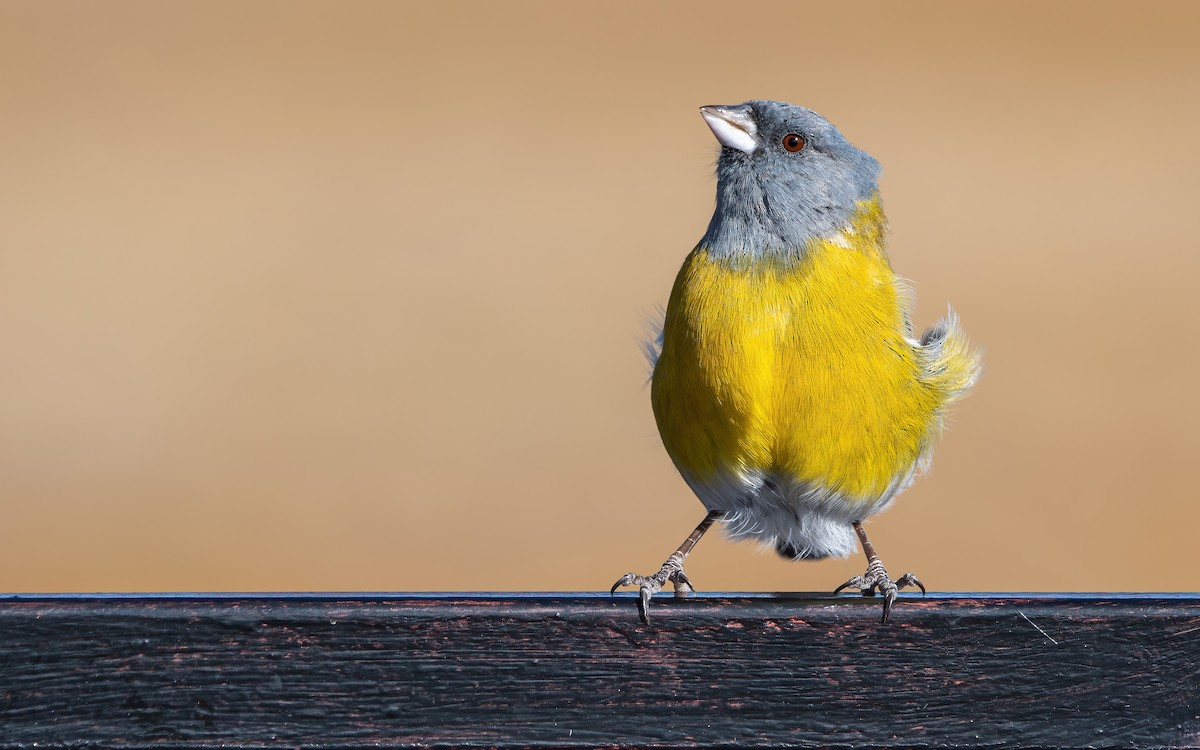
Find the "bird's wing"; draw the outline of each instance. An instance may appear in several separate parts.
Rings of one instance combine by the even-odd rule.
[[[947,405],[963,397],[979,378],[982,368],[982,354],[972,347],[953,309],[948,309],[947,315],[923,333],[916,347],[922,365],[921,380],[936,390],[943,405]]]

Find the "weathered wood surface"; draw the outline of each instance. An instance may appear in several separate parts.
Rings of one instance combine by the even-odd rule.
[[[888,627],[878,624],[879,601],[799,595],[726,595],[654,602],[652,627],[640,624],[632,595],[448,595],[0,596],[0,747],[218,747],[591,746],[1028,747],[1200,747],[1200,595],[901,596]]]

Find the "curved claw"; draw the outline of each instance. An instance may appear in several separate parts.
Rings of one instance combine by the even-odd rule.
[[[864,581],[862,576],[855,576],[850,579],[836,588],[833,592],[835,595],[846,589],[854,587],[862,588]]]
[[[639,616],[643,623],[648,626],[650,622],[648,613],[650,600],[653,594],[649,587],[644,586],[640,589],[639,604]]]
[[[887,624],[891,612],[892,606],[896,598],[896,593],[895,589],[891,589],[885,594],[883,603],[881,624]]]
[[[886,591],[883,610],[882,624],[887,624],[893,604],[897,596],[897,591],[906,587],[914,586],[920,589],[923,596],[926,594],[926,589],[919,579],[910,572],[906,572],[903,576],[892,582]]]
[[[927,595],[926,588],[920,580],[910,572],[906,572],[905,574],[895,581],[895,585],[900,589],[914,586],[920,589],[923,596]]]
[[[632,573],[628,573],[624,575],[614,583],[610,590],[610,596],[614,595],[617,589],[624,586],[630,585],[636,580],[636,574]]]
[[[695,595],[695,589],[681,567],[670,579],[674,586],[674,596],[680,598],[690,597]]]

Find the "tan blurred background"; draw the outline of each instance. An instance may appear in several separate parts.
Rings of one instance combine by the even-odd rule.
[[[893,573],[914,570],[936,590],[1175,590],[1198,586],[1191,554],[1199,513],[1194,477],[1200,419],[1195,279],[1200,272],[1200,4],[753,4],[753,15],[728,3],[623,4],[276,2],[37,2],[0,4],[0,591],[603,589],[629,568],[651,573],[703,514],[662,451],[651,415],[639,337],[712,212],[715,144],[696,106],[776,97],[816,108],[882,161],[894,263],[918,291],[917,326],[928,325],[951,301],[988,356],[985,380],[957,412],[931,473],[869,527]],[[863,568],[860,558],[797,565],[712,535],[691,556],[688,572],[702,590],[824,590]]]

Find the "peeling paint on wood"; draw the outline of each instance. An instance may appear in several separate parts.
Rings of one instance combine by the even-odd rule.
[[[1200,747],[1200,595],[901,596],[888,627],[878,624],[878,600],[794,595],[655,598],[651,628],[639,623],[633,595],[449,595],[0,596],[0,747],[253,747],[566,746],[1045,747]]]

